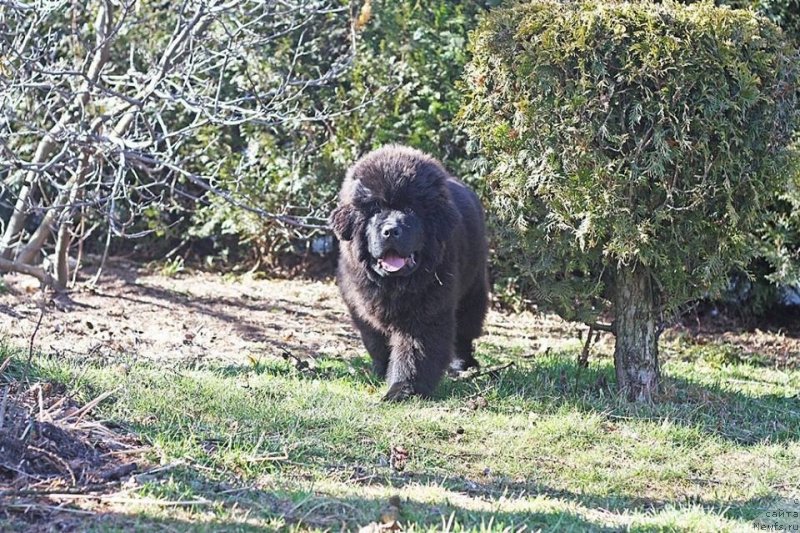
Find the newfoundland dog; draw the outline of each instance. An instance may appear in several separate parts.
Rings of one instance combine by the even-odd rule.
[[[426,397],[432,393],[448,366],[458,371],[479,366],[473,355],[472,341],[480,335],[488,304],[487,245],[483,209],[475,193],[459,180],[449,175],[437,160],[415,149],[391,144],[367,154],[349,169],[340,192],[338,205],[331,215],[330,224],[340,242],[337,282],[352,318],[372,359],[375,372],[388,381],[389,389],[383,400],[398,401],[414,395]]]

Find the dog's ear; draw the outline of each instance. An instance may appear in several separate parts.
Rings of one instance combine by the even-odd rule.
[[[329,220],[329,224],[337,238],[341,241],[348,241],[352,239],[355,228],[356,220],[356,212],[353,206],[347,204],[338,206],[331,214]]]

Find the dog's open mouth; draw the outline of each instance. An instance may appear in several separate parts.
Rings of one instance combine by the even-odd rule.
[[[377,259],[377,263],[380,268],[386,272],[391,274],[398,273],[406,269],[411,270],[416,267],[416,254],[412,252],[409,256],[403,256],[392,250],[390,250],[383,254],[383,256]]]

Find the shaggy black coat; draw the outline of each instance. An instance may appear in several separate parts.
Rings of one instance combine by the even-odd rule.
[[[350,167],[340,192],[338,207],[331,213],[330,224],[340,242],[337,282],[352,318],[372,359],[375,372],[388,381],[389,389],[383,400],[398,401],[413,395],[430,396],[449,365],[460,370],[479,365],[473,355],[473,340],[480,335],[488,304],[487,244],[483,210],[477,195],[459,180],[449,175],[439,162],[418,150],[392,144],[370,153]]]

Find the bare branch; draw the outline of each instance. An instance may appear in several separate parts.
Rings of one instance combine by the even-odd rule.
[[[315,105],[312,95],[338,82],[354,62],[358,35],[350,18],[351,8],[335,0],[282,0],[274,3],[255,0],[189,0],[176,8],[137,3],[132,0],[91,0],[82,4],[67,0],[32,0],[28,3],[0,0],[0,191],[0,204],[13,203],[12,212],[0,220],[5,225],[0,247],[0,270],[29,273],[51,285],[54,277],[37,263],[54,250],[57,285],[65,287],[73,228],[87,226],[78,217],[89,217],[92,228],[107,228],[106,253],[111,236],[141,236],[153,231],[141,225],[143,214],[175,209],[180,205],[198,206],[215,196],[244,211],[276,223],[303,230],[325,231],[325,219],[301,215],[290,208],[274,213],[253,205],[252,192],[245,193],[244,178],[229,172],[237,163],[215,160],[208,155],[215,142],[208,135],[242,127],[272,128],[326,121],[369,105],[372,101],[338,102],[330,109]]]

